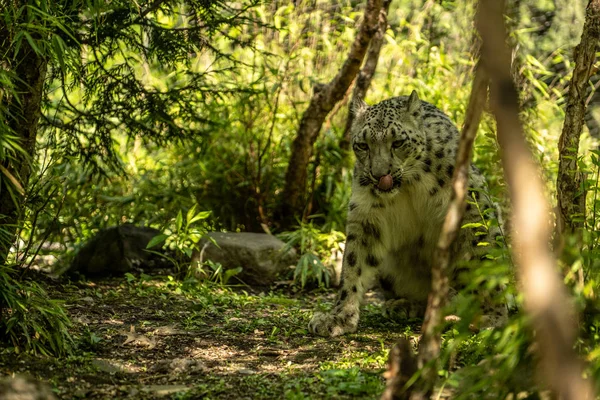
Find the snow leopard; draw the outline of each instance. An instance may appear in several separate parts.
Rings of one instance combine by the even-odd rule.
[[[354,107],[355,120],[351,129],[351,144],[356,158],[347,218],[345,249],[342,264],[342,283],[332,310],[326,313],[316,312],[309,323],[309,331],[316,335],[333,337],[356,331],[359,321],[360,305],[366,292],[378,284],[384,293],[386,304],[405,317],[418,317],[424,314],[431,285],[432,260],[452,193],[451,185],[459,137],[458,130],[447,115],[430,103],[420,100],[415,90],[410,95],[391,98],[369,107],[364,102]],[[499,223],[486,229],[481,218],[501,219],[499,208],[486,195],[486,182],[479,169],[471,164],[469,176],[469,195],[474,201],[468,202],[463,223],[473,223],[481,229],[461,229],[451,249],[452,261],[467,260],[482,257],[485,247],[482,243],[494,243],[501,233]],[[501,325],[507,316],[507,305],[494,305],[490,302],[484,302],[484,315],[491,326]],[[451,277],[451,292],[456,289],[454,272]],[[489,214],[481,211],[490,209],[495,210]]]

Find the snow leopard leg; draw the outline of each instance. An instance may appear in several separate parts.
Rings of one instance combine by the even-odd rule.
[[[333,337],[356,331],[359,319],[360,305],[366,291],[373,286],[378,272],[378,268],[383,259],[384,251],[381,241],[381,233],[378,226],[367,220],[361,221],[349,215],[347,230],[346,247],[343,262],[342,278],[343,282],[333,309],[327,313],[315,313],[308,326],[310,332],[317,335]]]

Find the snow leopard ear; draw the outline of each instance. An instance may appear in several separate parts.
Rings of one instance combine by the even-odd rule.
[[[352,101],[351,107],[351,111],[354,115],[354,119],[357,120],[362,116],[368,107],[367,103],[362,99],[357,99]]]
[[[407,107],[407,112],[411,115],[415,117],[418,117],[421,113],[421,102],[416,91],[414,90],[413,90],[408,100]]]

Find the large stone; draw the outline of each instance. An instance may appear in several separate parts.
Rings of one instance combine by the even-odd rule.
[[[169,267],[170,263],[158,255],[147,251],[146,247],[152,238],[161,234],[159,230],[147,227],[140,227],[128,223],[100,231],[82,247],[72,262],[68,271],[70,274],[75,272],[90,277],[97,277],[115,275],[121,275],[132,270],[133,265],[150,268]],[[161,251],[160,246],[156,246],[151,250]]]
[[[14,377],[9,376],[0,378],[0,400],[57,400],[48,384],[38,381],[32,377],[27,375],[18,375]]]
[[[289,266],[296,263],[296,252],[292,249],[285,251],[285,243],[271,235],[259,233],[249,233],[245,232],[239,233],[213,232],[208,235],[219,246],[215,246],[208,238],[200,242],[199,250],[192,255],[192,265],[201,264],[208,260],[222,265],[224,269],[234,269],[242,266],[242,272],[237,276],[244,282],[250,285],[270,285],[283,273],[288,271]]]

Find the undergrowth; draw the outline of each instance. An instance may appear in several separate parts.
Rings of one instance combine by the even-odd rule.
[[[66,312],[59,301],[50,299],[48,295],[41,285],[29,279],[25,280],[19,278],[20,271],[4,266],[0,266],[0,329],[3,333],[0,337],[7,350],[15,353],[28,352],[35,354],[60,357],[70,354],[72,350],[73,341],[69,332],[71,322]]]
[[[127,222],[153,226],[166,233],[155,242],[163,241],[181,257],[173,260],[180,272],[188,270],[187,260],[206,230],[273,232],[301,253],[293,275],[297,286],[306,289],[330,284],[334,253],[343,249],[345,219],[351,188],[351,157],[339,147],[347,114],[347,98],[330,113],[315,146],[308,173],[306,208],[310,217],[291,232],[278,232],[274,212],[278,205],[294,134],[316,84],[329,81],[336,74],[353,39],[362,12],[353,2],[318,2],[263,3],[252,12],[259,22],[254,26],[223,26],[223,35],[212,38],[211,46],[226,51],[230,59],[245,60],[233,74],[210,76],[225,87],[247,88],[232,97],[222,96],[206,102],[200,110],[220,122],[201,136],[159,144],[143,138],[132,138],[115,128],[110,145],[118,156],[121,170],[91,171],[84,160],[53,149],[53,132],[42,132],[31,185],[36,188],[25,213],[33,222],[21,235],[25,241],[57,243],[67,258],[100,229]],[[416,90],[421,98],[444,110],[459,127],[464,120],[474,63],[471,51],[473,3],[461,1],[424,2],[415,0],[393,2],[378,69],[366,98],[368,104]],[[521,315],[522,300],[515,289],[510,260],[491,251],[489,259],[475,267],[465,280],[471,283],[454,304],[465,321],[444,333],[443,369],[439,371],[444,387],[452,388],[463,398],[481,398],[507,395],[508,386],[519,388],[523,382],[512,382],[525,370],[532,371],[532,337],[527,319]],[[558,161],[557,144],[562,126],[565,76],[551,70],[550,61],[568,57],[575,36],[572,24],[554,24],[549,36],[537,36],[533,19],[526,17],[537,8],[547,10],[549,2],[519,5],[524,11],[514,18],[515,73],[522,95],[522,114],[527,138],[548,182],[548,196],[553,196]],[[561,264],[564,279],[582,316],[576,348],[589,363],[587,373],[600,383],[600,320],[597,314],[597,294],[600,289],[600,200],[598,183],[600,168],[598,142],[585,131],[578,163],[586,178],[587,203],[582,244],[569,238]],[[2,326],[12,350],[62,355],[70,352],[69,319],[59,304],[49,299],[39,283],[19,280],[12,269],[1,269]],[[294,310],[298,303],[284,296],[265,295],[262,299],[227,289],[232,272],[223,271],[218,265],[201,265],[212,279],[200,283],[184,272],[153,287],[151,277],[127,275],[127,288],[142,296],[167,296],[170,292],[195,298],[199,307],[240,307],[266,300],[288,303],[294,328],[286,328],[283,319],[275,326],[265,320],[234,324],[230,328],[248,330],[268,328],[273,340],[283,340],[301,328]],[[489,195],[500,202],[506,218],[510,213],[492,118],[486,114],[478,130],[473,161],[488,179]],[[469,290],[485,285],[489,290],[500,284],[508,286],[509,302],[514,314],[506,327],[473,334],[466,323],[478,317],[478,300]],[[331,386],[332,396],[339,392],[359,396],[381,389],[379,378],[350,366],[376,356],[380,368],[382,353],[364,354],[341,368],[333,366],[310,378]],[[179,88],[177,79],[167,79],[165,71],[123,44],[123,54],[134,61],[133,74],[146,74],[160,90]],[[386,324],[370,308],[361,323],[361,329],[369,329],[369,323]],[[226,36],[251,40],[252,45],[233,48]],[[301,389],[291,381],[287,398],[304,398]],[[197,58],[197,65],[209,69],[215,60],[207,56]],[[49,92],[49,101],[58,104],[65,92]],[[75,83],[66,93],[78,99],[83,93]],[[556,13],[571,13],[575,7],[556,7]],[[47,109],[43,118],[53,119],[57,110]],[[198,323],[200,313],[185,321],[185,325]],[[218,61],[229,67],[226,56]],[[406,333],[397,325],[391,325],[401,334]],[[4,144],[12,137],[0,135]],[[532,383],[526,390],[538,390]]]

